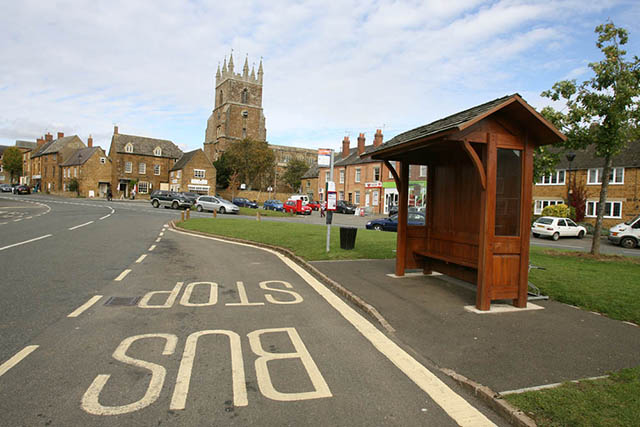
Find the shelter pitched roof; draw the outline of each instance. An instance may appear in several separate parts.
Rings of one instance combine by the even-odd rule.
[[[133,147],[133,152],[127,154],[136,154],[150,156],[178,159],[184,154],[172,141],[140,136],[122,134],[118,133],[113,135],[112,142],[113,149],[118,153],[127,153],[125,150],[125,146],[129,143],[131,143]],[[160,147],[162,152],[161,156],[154,156],[154,150],[156,147]]]
[[[46,143],[41,146],[39,150],[37,150],[30,158],[39,157],[44,155],[56,153],[60,151],[68,143],[76,139],[82,142],[80,138],[76,135],[72,135],[54,140]]]
[[[184,153],[180,159],[174,164],[170,170],[170,171],[174,171],[183,169],[189,162],[198,152],[198,151],[202,151],[202,149],[197,149],[190,152]]]
[[[94,153],[100,150],[100,147],[88,147],[86,148],[82,148],[77,150],[73,152],[67,160],[59,166],[71,166],[82,165],[88,161]]]

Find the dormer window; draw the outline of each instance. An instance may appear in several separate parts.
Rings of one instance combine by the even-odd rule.
[[[162,149],[160,147],[156,147],[153,152],[155,156],[161,156],[162,154]]]
[[[131,143],[127,143],[129,144],[126,144],[125,148],[125,152],[129,153],[133,153],[133,145]]]

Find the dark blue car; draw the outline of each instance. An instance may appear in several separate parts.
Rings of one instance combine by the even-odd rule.
[[[271,200],[266,200],[263,205],[263,209],[266,210],[283,211],[284,209],[283,203],[279,200],[275,199],[269,199]]]
[[[383,218],[370,221],[366,224],[366,228],[369,229],[381,231],[392,231],[396,232],[398,224],[398,214],[391,216],[387,218]],[[421,212],[409,212],[408,215],[408,225],[420,225],[420,226],[425,224],[425,215]]]
[[[238,197],[240,198],[233,198],[232,203],[240,207],[245,207],[257,209],[258,207],[257,203],[251,201],[246,198]]]

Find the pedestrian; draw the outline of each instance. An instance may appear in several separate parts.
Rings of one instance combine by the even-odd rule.
[[[111,187],[108,187],[107,194],[107,200],[110,201],[111,201],[113,196],[112,192]]]
[[[325,217],[325,210],[326,206],[324,200],[321,204],[320,211],[320,217]]]

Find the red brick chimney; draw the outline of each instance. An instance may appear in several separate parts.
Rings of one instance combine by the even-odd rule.
[[[342,158],[344,158],[348,157],[350,149],[349,148],[350,141],[348,136],[345,136],[342,142]]]
[[[45,140],[42,138],[38,138],[36,142],[37,142],[37,146],[39,147],[44,144]]]
[[[87,140],[87,145],[89,148],[93,147],[93,139],[91,135],[90,134]]]
[[[357,140],[358,148],[357,146],[359,156],[363,154],[365,150],[365,138],[364,133],[360,133]]]
[[[118,126],[116,125],[114,125],[114,135],[117,135],[118,133]]]
[[[45,136],[45,141],[47,141],[48,142],[53,140],[53,136],[48,132],[47,133]]]
[[[62,132],[58,132],[57,135],[57,139],[60,139],[64,137],[64,133]]]
[[[381,144],[382,146],[383,139],[383,135],[380,129],[377,129],[374,137],[374,141],[373,143],[374,147],[379,147]]]

